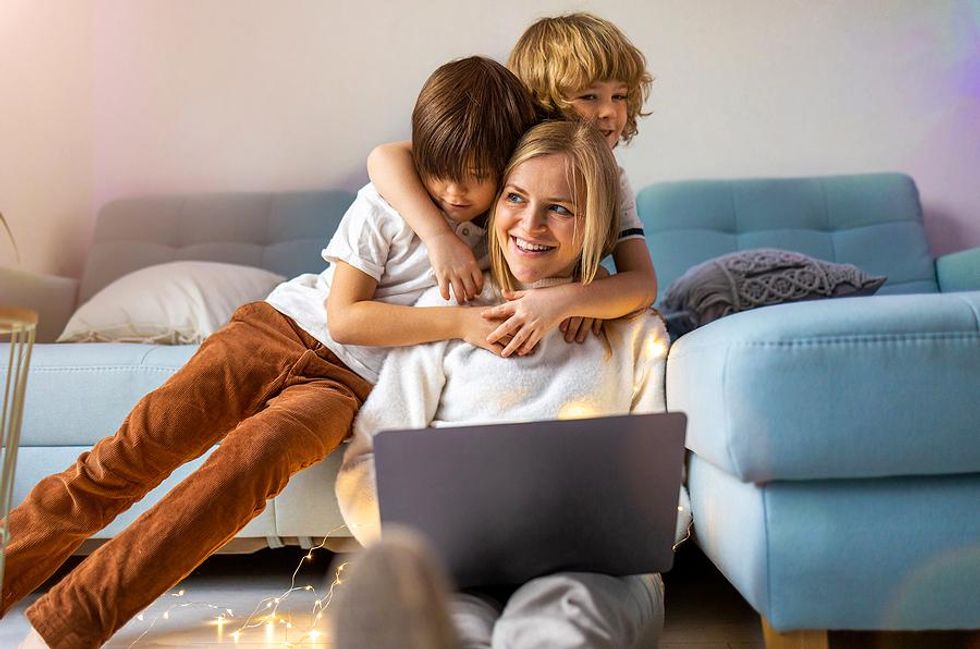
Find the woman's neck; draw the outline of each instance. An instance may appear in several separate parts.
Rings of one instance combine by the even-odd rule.
[[[561,285],[573,282],[573,279],[570,275],[565,277],[555,277],[543,278],[528,284],[518,282],[519,290],[535,289]]]

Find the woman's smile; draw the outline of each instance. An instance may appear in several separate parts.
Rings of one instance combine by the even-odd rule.
[[[520,283],[529,284],[545,278],[570,276],[578,262],[582,246],[582,214],[577,212],[577,203],[570,181],[569,160],[565,154],[549,154],[531,158],[516,166],[505,180],[505,185],[496,206],[494,225],[499,241],[507,241],[503,253],[512,274]]]

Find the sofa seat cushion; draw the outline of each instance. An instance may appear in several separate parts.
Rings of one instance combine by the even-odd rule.
[[[156,345],[112,343],[35,344],[31,358],[21,435],[21,446],[90,446],[103,437],[114,433],[132,408],[143,396],[159,386],[188,361],[197,349],[197,345]],[[0,353],[6,357],[8,345],[0,345]]]
[[[778,630],[811,629],[907,630],[980,629],[980,600],[976,595],[980,574],[980,518],[974,514],[980,494],[980,474],[968,475],[768,483],[759,485],[745,483],[695,456],[688,467],[688,484],[692,502],[696,542],[747,601]],[[948,646],[937,642],[929,646]]]
[[[670,350],[667,365],[667,409],[688,414],[687,446],[697,454],[745,482],[967,473],[980,473],[980,324],[980,291],[945,294],[889,295],[777,305],[724,317],[680,338]]]

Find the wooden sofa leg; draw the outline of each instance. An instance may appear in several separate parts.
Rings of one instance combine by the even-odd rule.
[[[829,649],[828,631],[824,630],[805,630],[785,632],[780,632],[772,628],[765,617],[761,617],[765,648],[770,649]]]

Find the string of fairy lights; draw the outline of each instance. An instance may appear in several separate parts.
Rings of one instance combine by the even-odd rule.
[[[339,526],[325,535],[320,543],[308,550],[292,573],[289,587],[279,595],[264,598],[257,603],[249,615],[243,618],[235,616],[234,611],[230,608],[206,602],[188,600],[185,588],[169,594],[169,598],[182,600],[172,604],[152,619],[146,629],[128,645],[128,649],[133,649],[146,637],[161,620],[169,620],[174,611],[191,608],[204,608],[215,611],[217,615],[206,623],[217,628],[218,642],[223,642],[226,626],[235,628],[227,636],[236,645],[256,629],[264,629],[264,641],[268,647],[278,630],[282,630],[284,638],[279,646],[285,649],[293,649],[310,642],[315,646],[325,635],[321,624],[326,610],[332,601],[336,588],[343,583],[343,574],[349,562],[341,562],[335,569],[333,579],[321,597],[312,584],[297,585],[297,578],[304,564],[312,560],[316,551],[324,548],[330,536],[346,526]],[[281,615],[279,609],[291,595],[298,592],[309,593],[314,599],[308,624],[301,627],[292,623],[292,615]],[[145,612],[135,616],[141,622],[146,618]]]
[[[325,634],[320,624],[338,586],[343,585],[343,573],[350,562],[344,561],[336,566],[333,578],[322,598],[318,595],[316,588],[310,584],[296,586],[297,577],[305,562],[312,560],[315,552],[324,548],[330,536],[347,526],[342,525],[329,532],[318,545],[308,550],[292,573],[289,587],[277,596],[264,598],[257,603],[250,614],[228,636],[236,644],[245,638],[247,632],[259,628],[265,628],[265,643],[273,640],[277,626],[283,628],[284,638],[280,646],[284,649],[296,649],[306,642],[315,645]],[[235,623],[236,618],[232,609],[211,603],[185,600],[171,605],[153,619],[144,631],[127,646],[132,649],[149,634],[160,620],[169,620],[172,611],[200,606],[218,612],[208,624],[217,627],[218,642],[223,642],[224,627]],[[291,640],[289,636],[294,627],[290,616],[279,614],[279,607],[295,592],[306,592],[314,597],[309,624],[303,629],[296,630],[300,635]],[[685,536],[672,546],[674,551],[691,537],[693,524],[693,520],[688,522]],[[175,599],[183,599],[187,594],[184,588],[168,595]],[[144,621],[145,613],[137,614],[137,620]],[[684,508],[678,505],[678,512],[683,514]]]

